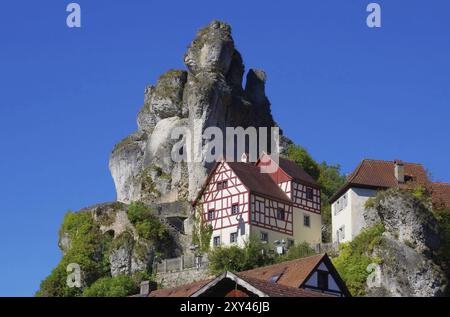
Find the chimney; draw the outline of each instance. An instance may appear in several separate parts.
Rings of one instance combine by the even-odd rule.
[[[157,284],[154,282],[146,281],[142,281],[140,285],[140,295],[143,296],[147,296],[153,291],[157,289]]]
[[[241,162],[245,163],[249,163],[249,157],[248,153],[243,153],[241,157]]]
[[[399,160],[395,160],[394,162],[395,170],[395,177],[399,183],[404,183],[405,181],[404,163],[403,162]]]

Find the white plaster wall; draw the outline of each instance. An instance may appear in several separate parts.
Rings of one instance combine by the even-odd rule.
[[[351,241],[354,237],[358,235],[364,226],[364,220],[362,216],[364,209],[365,202],[371,197],[376,196],[376,190],[360,188],[351,188],[346,192],[348,201],[346,207],[335,216],[335,213],[337,202],[332,203],[332,234],[333,242],[337,242],[337,230],[343,226],[345,227],[345,238],[338,242],[346,242]]]
[[[364,207],[367,200],[372,197],[376,195],[377,191],[372,189],[356,188],[351,188],[352,204],[351,208],[352,214],[352,226],[351,235],[352,233],[351,239],[355,238],[361,231],[365,226],[365,222],[363,217]]]

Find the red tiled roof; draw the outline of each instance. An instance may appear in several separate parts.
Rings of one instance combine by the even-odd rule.
[[[442,207],[450,209],[450,184],[448,183],[433,183],[432,186],[432,194],[433,202],[439,206]]]
[[[348,188],[353,187],[385,188],[410,188],[419,185],[427,187],[429,186],[429,179],[425,170],[421,164],[411,163],[404,163],[404,168],[405,176],[411,178],[411,181],[407,181],[406,183],[399,183],[395,177],[395,163],[392,161],[372,160],[364,159],[358,166],[353,173],[349,176],[345,185],[331,198],[331,202],[333,202],[341,196]]]
[[[163,289],[157,290],[150,293],[149,297],[189,297],[214,279],[209,279],[207,280],[203,280],[173,288]]]
[[[313,270],[326,255],[321,254],[281,263],[270,266],[262,267],[240,273],[240,276],[254,278],[265,281],[270,281],[272,277],[281,274],[281,277],[278,279],[277,284],[297,288],[302,285]]]
[[[333,296],[322,293],[306,290],[294,287],[287,286],[258,279],[243,275],[244,274],[237,274],[240,278],[253,286],[270,297],[331,297]]]
[[[319,186],[312,176],[311,176],[298,165],[294,162],[284,158],[280,157],[279,160],[279,167],[295,180],[301,183],[305,182],[306,183],[315,186]]]
[[[329,297],[332,296],[318,292],[311,291],[283,285],[262,280],[248,276],[247,276],[240,273],[235,275],[242,280],[248,283],[263,293],[270,297]],[[209,283],[213,281],[213,279],[209,279],[173,288],[154,291],[149,294],[149,297],[191,297],[191,296]]]
[[[226,162],[237,176],[250,191],[271,197],[282,201],[291,202],[289,198],[286,194],[272,179],[269,175],[261,172],[260,168],[246,163],[238,162]]]

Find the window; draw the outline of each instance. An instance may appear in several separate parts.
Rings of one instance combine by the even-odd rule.
[[[318,276],[317,278],[318,284],[318,288],[322,290],[328,290],[329,285],[328,284],[328,272],[324,271],[317,271]]]
[[[231,212],[232,210],[232,215],[238,214],[239,212],[239,206],[238,204],[234,204],[233,206],[232,204]]]
[[[226,189],[228,186],[228,181],[224,181],[222,182],[218,182],[217,185],[217,190],[219,190]]]
[[[341,210],[347,207],[348,202],[347,198],[347,194],[344,194],[342,198]]]
[[[294,246],[295,244],[295,240],[289,239],[288,238],[287,247],[289,248]]]
[[[310,220],[310,216],[308,215],[304,215],[304,226],[306,227],[310,227],[311,225]]]
[[[213,243],[214,247],[220,246],[221,242],[220,236],[217,236],[213,238]]]
[[[279,279],[280,279],[283,274],[284,273],[279,273],[274,275],[270,278],[270,282],[273,283],[277,283]]]
[[[232,244],[237,243],[238,233],[236,232],[232,233],[230,235],[230,243]]]
[[[285,210],[281,208],[280,207],[277,211],[277,219],[279,220],[283,220],[284,222],[285,218]]]
[[[261,231],[260,236],[261,241],[266,242],[270,241],[269,240],[269,237],[267,232],[262,232]]]
[[[337,234],[337,238],[338,242],[343,241],[345,238],[345,226],[342,226],[338,229]]]
[[[215,219],[215,211],[213,210],[209,210],[208,213],[208,220],[210,221]]]
[[[313,189],[308,187],[307,189],[306,187],[306,199],[309,200],[313,200]]]

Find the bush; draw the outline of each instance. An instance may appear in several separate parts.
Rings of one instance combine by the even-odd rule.
[[[268,255],[267,247],[252,237],[243,248],[237,246],[223,247],[218,247],[211,250],[209,254],[209,268],[212,274],[217,275],[226,271],[237,272],[248,270],[258,267],[273,264],[274,259]]]
[[[154,214],[152,209],[146,206],[140,202],[135,202],[130,205],[128,212],[128,217],[130,221],[135,227],[138,234],[141,238],[155,242],[158,241],[162,242],[168,239],[168,232],[166,228]]]
[[[345,282],[352,295],[357,296],[363,296],[365,293],[366,280],[370,273],[366,271],[370,263],[380,263],[380,260],[372,256],[372,254],[376,246],[380,244],[382,235],[384,231],[384,226],[380,224],[364,230],[353,240],[351,242],[340,245],[340,255],[336,258],[332,260],[337,270]]]
[[[76,213],[68,212],[65,216],[60,232],[60,236],[67,233],[71,243],[71,247],[62,258],[57,266],[45,280],[41,282],[40,289],[35,295],[42,297],[71,297],[81,295],[82,289],[67,287],[67,278],[68,274],[66,270],[68,265],[72,263],[78,263],[82,270],[82,287],[90,285],[99,278],[108,275],[110,270],[109,266],[108,251],[111,245],[112,237],[103,235],[95,223],[90,213],[84,212]]]
[[[89,287],[85,289],[83,293],[83,297],[123,297],[133,295],[139,293],[139,287],[136,283],[131,276],[122,275],[115,277],[108,277],[99,279]]]
[[[279,257],[277,257],[276,262],[282,263],[281,262],[289,261],[306,257],[311,256],[316,254],[315,250],[311,248],[309,244],[305,242],[304,243],[298,244],[289,248],[288,252],[284,255]]]

